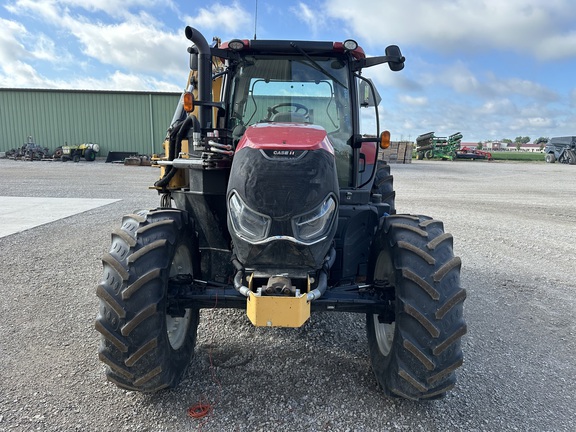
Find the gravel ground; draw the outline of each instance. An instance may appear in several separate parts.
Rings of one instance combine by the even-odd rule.
[[[3,267],[0,295],[0,431],[305,431],[574,431],[576,410],[576,372],[574,255],[576,240],[576,167],[558,164],[418,161],[410,165],[393,166],[399,213],[424,213],[442,220],[455,238],[455,253],[463,258],[462,282],[469,294],[464,308],[469,330],[463,341],[465,359],[456,388],[443,400],[420,403],[384,397],[378,389],[369,364],[364,319],[362,315],[317,313],[300,330],[253,328],[241,310],[203,310],[195,356],[180,387],[152,395],[126,392],[107,382],[97,356],[99,334],[93,329],[98,305],[94,290],[100,278],[102,254],[109,248],[110,232],[119,225],[122,215],[141,208],[154,208],[160,203],[155,192],[148,189],[159,173],[155,168],[96,163],[24,162],[0,160],[1,195],[91,198],[118,198],[122,201],[0,239],[0,261]],[[212,413],[201,421],[188,418],[186,408],[202,400],[213,403]]]

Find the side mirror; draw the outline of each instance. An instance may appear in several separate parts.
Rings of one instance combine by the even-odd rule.
[[[381,101],[381,97],[377,91],[376,87],[373,85],[372,81],[368,78],[363,78],[359,83],[359,103],[361,107],[373,107],[378,105]]]
[[[397,45],[391,45],[386,47],[385,54],[387,57],[396,57],[399,61],[393,62],[395,61],[388,61],[389,69],[395,72],[400,71],[404,68],[404,63],[405,59],[402,55],[400,49]]]
[[[396,72],[402,70],[404,67],[405,57],[401,53],[400,48],[396,45],[391,45],[386,47],[384,56],[371,57],[359,60],[355,62],[354,69],[356,72],[366,67],[370,67],[384,63],[388,63],[390,69]]]
[[[198,51],[196,47],[192,46],[188,48],[188,52],[190,53],[190,59],[189,66],[191,70],[196,71],[198,70]]]

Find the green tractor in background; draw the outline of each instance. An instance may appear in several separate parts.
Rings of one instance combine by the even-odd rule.
[[[84,144],[68,146],[67,145],[56,148],[53,155],[53,159],[59,159],[63,161],[73,160],[75,162],[79,162],[82,157],[87,161],[91,162],[94,161],[100,149],[99,145],[95,143],[82,143]]]

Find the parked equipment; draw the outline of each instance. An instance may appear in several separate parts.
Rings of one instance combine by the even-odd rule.
[[[561,163],[572,164],[576,164],[576,136],[568,136],[564,137],[556,137],[550,138],[546,144],[544,151],[545,155],[545,161],[548,163],[553,163],[557,160]]]
[[[389,146],[390,132],[380,132],[378,109],[380,98],[374,84],[360,72],[372,66],[387,63],[392,71],[403,70],[404,58],[397,46],[387,46],[384,56],[368,58],[354,40],[330,42],[236,39],[210,47],[202,34],[187,26],[186,35],[191,42],[191,72],[168,132],[160,177],[154,186],[160,195],[161,207],[124,216],[121,227],[113,232],[111,249],[103,257],[104,275],[96,291],[101,304],[95,326],[102,336],[99,357],[106,366],[108,379],[124,389],[151,392],[178,384],[194,352],[200,308],[241,308],[255,326],[301,327],[315,311],[353,312],[366,314],[369,353],[376,380],[386,394],[417,400],[439,398],[455,385],[455,371],[462,363],[461,338],[467,331],[462,312],[466,291],[460,287],[460,259],[453,254],[452,236],[444,232],[443,223],[428,216],[396,214],[391,168],[378,159],[378,150]],[[375,134],[363,135],[360,130],[360,117],[374,120]]]
[[[91,162],[94,161],[100,149],[99,145],[95,143],[85,143],[78,145],[73,145],[71,146],[67,145],[56,148],[55,152],[53,154],[53,158],[58,159],[65,161],[71,160],[75,162],[79,162],[82,157],[87,161]]]
[[[20,147],[16,149],[12,149],[6,152],[6,157],[11,159],[20,160],[27,160],[29,161],[46,159],[49,155],[49,150],[47,147],[43,147],[35,143],[32,136],[27,136],[27,142]]]
[[[472,160],[481,159],[485,159],[492,160],[492,155],[490,152],[471,148],[465,146],[459,148],[456,152],[456,159],[468,159]]]
[[[454,160],[457,156],[456,152],[460,147],[461,140],[463,136],[460,132],[458,132],[447,137],[436,137],[433,132],[420,135],[416,139],[416,155],[417,159],[421,160],[425,158],[428,159],[438,158],[446,160]]]

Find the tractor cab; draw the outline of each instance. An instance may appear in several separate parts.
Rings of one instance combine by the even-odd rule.
[[[377,106],[380,98],[375,87],[358,73],[365,58],[363,50],[352,39],[342,43],[322,42],[256,41],[235,40],[221,46],[224,50],[232,50],[232,58],[228,60],[229,81],[222,96],[228,107],[226,111],[228,129],[233,131],[233,138],[240,139],[248,127],[263,123],[287,123],[305,125],[314,125],[323,129],[334,152],[340,188],[356,188],[364,186],[372,176],[375,163],[365,165],[366,154],[376,156],[376,140],[363,141],[361,137],[369,122],[373,136],[379,136]],[[403,61],[398,49],[396,60]],[[363,146],[366,152],[360,151]],[[393,51],[398,48],[388,48]]]
[[[352,159],[353,117],[350,86],[350,77],[343,54],[313,58],[305,58],[294,48],[290,48],[298,54],[244,54],[234,67],[230,91],[230,106],[229,127],[233,132],[233,136],[239,138],[244,135],[247,128],[253,125],[279,123],[285,124],[312,125],[323,129],[334,150],[338,167],[339,184],[343,187],[352,186]]]

